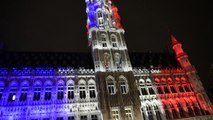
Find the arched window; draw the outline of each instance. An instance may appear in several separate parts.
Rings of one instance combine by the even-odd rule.
[[[34,92],[33,101],[37,101],[40,100],[41,90],[41,84],[42,86],[41,81],[36,81],[33,86],[34,86]]]
[[[52,91],[52,82],[49,80],[47,80],[44,84],[45,90],[45,94],[44,99],[46,100],[50,100],[52,95],[51,93]]]
[[[160,85],[160,80],[157,78],[155,78],[155,83],[157,86]]]
[[[186,107],[188,111],[188,115],[191,117],[195,116],[194,115],[194,112],[191,105],[190,106],[190,101],[185,101],[186,103]]]
[[[97,10],[97,17],[99,18],[103,17],[100,9],[98,12]]]
[[[107,88],[110,95],[112,95],[116,93],[115,88],[115,83],[114,79],[110,78],[108,79],[107,80]]]
[[[173,84],[172,79],[170,78],[167,79],[168,83],[169,84]]]
[[[155,93],[155,92],[152,86],[152,84],[151,79],[147,78],[146,80],[146,84],[150,95],[156,94]]]
[[[101,37],[102,47],[106,48],[107,47],[107,43],[106,36],[105,34],[101,34]]]
[[[186,78],[182,77],[181,78],[181,83],[186,83]]]
[[[74,82],[73,80],[68,80],[71,81],[67,83],[68,85],[68,89],[67,87],[68,92],[68,96],[67,96],[69,100],[75,99],[74,98],[74,93],[75,89]]]
[[[18,89],[18,85],[17,81],[12,81],[9,86],[10,88],[9,96],[8,97],[8,101],[11,102],[15,101],[16,97],[16,93]]]
[[[103,15],[101,10],[98,10],[97,13],[97,18],[99,26],[103,26]]]
[[[23,81],[21,84],[21,94],[19,100],[20,101],[26,101],[27,97],[27,95],[29,87],[29,82],[27,81]]]
[[[173,104],[171,102],[169,105],[174,119],[177,119],[178,117],[178,113],[175,108]]]
[[[89,87],[88,85],[89,90],[89,94],[90,98],[96,98],[96,90],[95,81],[92,79],[91,78],[88,82]]]
[[[145,85],[145,81],[142,79],[140,79],[139,82],[139,88],[142,96],[143,95],[148,95],[147,89],[146,89]]]
[[[141,108],[143,120],[146,120],[146,108],[144,106]]]
[[[175,79],[175,83],[179,84],[180,82],[180,80],[177,76]]]
[[[4,90],[4,86],[5,86],[4,82],[0,80],[0,101],[1,101],[3,94]]]
[[[58,100],[62,100],[64,97],[64,86],[65,86],[63,81],[61,80],[60,80],[57,85],[57,98]]]
[[[163,106],[164,109],[166,114],[166,118],[170,120],[171,118],[172,120],[171,114],[168,107],[166,103],[164,103]]]
[[[166,79],[165,78],[161,78],[161,82],[164,86],[166,83]]]
[[[194,111],[195,115],[199,115],[197,116],[202,115],[199,107],[198,108],[198,104],[195,102],[192,103],[192,104]]]
[[[85,99],[86,97],[86,84],[85,80],[82,79],[78,82],[79,94],[80,99]]]
[[[148,116],[148,120],[154,120],[153,115],[154,117],[152,110],[151,105],[147,105],[146,107]]]
[[[126,79],[124,78],[120,78],[119,80],[121,92],[123,94],[127,94],[128,92],[128,84]]]
[[[158,106],[156,105],[154,105],[154,110],[156,114],[156,119],[158,120],[162,120],[161,115],[161,113]]]
[[[185,118],[186,116],[186,114],[183,108],[185,107],[181,106],[180,102],[177,102],[177,106],[179,110],[179,113],[181,118]]]

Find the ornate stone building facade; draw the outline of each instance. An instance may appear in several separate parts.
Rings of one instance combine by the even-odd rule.
[[[209,120],[213,119],[212,105],[205,91],[193,65],[191,65],[187,55],[182,48],[182,44],[172,36],[172,45],[175,55],[170,53],[162,54],[149,54],[133,53],[129,54],[124,37],[124,30],[120,23],[120,17],[118,14],[118,9],[113,5],[111,0],[86,0],[87,9],[86,10],[88,17],[87,21],[88,35],[88,39],[91,47],[92,55],[92,59],[88,54],[76,53],[22,53],[1,51],[0,53],[3,57],[0,61],[0,120],[164,120],[168,119]]]

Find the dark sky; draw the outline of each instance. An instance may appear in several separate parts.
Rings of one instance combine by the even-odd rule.
[[[212,17],[210,0],[195,1],[197,0],[118,0],[114,0],[114,3],[118,6],[122,24],[126,32],[125,35],[126,40],[129,51],[144,52],[162,52],[167,50],[171,43],[170,40],[170,32],[183,44],[184,51],[188,54],[191,61],[198,70],[200,76],[203,81],[209,81],[208,72],[210,67],[210,63],[213,63],[213,57],[211,41],[213,33]],[[59,51],[63,52],[82,51],[90,52],[90,48],[87,46],[86,25],[86,21],[85,4],[84,0],[18,0],[14,1],[4,0],[0,0],[0,39],[5,41],[7,50],[16,51]]]

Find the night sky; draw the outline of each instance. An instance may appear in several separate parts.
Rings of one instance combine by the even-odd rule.
[[[126,32],[125,35],[126,40],[129,51],[142,52],[165,52],[171,47],[170,36],[171,32],[183,45],[183,50],[188,54],[192,64],[194,64],[197,69],[202,80],[206,84],[210,81],[208,72],[209,72],[210,65],[213,61],[212,45],[211,44],[213,32],[212,15],[212,7],[209,0],[198,1],[192,0],[131,0],[114,0],[115,5],[119,8],[119,12],[121,17],[121,22]],[[15,51],[34,51],[71,52],[75,51],[86,52],[90,52],[90,48],[87,46],[86,23],[85,0],[15,0],[17,1],[0,0],[0,40],[5,41],[6,50]]]

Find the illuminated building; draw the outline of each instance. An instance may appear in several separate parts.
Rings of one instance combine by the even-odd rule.
[[[87,22],[89,46],[91,46],[92,58],[89,54],[83,53],[34,53],[12,52],[2,51],[0,54],[4,57],[0,61],[0,119],[5,120],[101,120],[143,120],[187,119],[190,120],[200,119],[204,120],[213,119],[212,114],[212,105],[206,94],[193,65],[191,65],[187,55],[182,48],[182,44],[176,40],[174,36],[171,36],[172,41],[172,45],[175,55],[168,53],[164,54],[152,53],[129,53],[124,38],[124,30],[120,23],[120,17],[118,14],[118,9],[114,6],[110,0],[86,0],[87,9],[86,10],[88,17]]]

